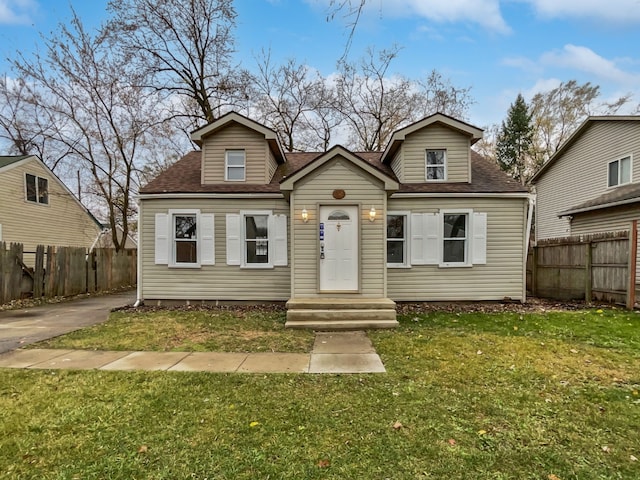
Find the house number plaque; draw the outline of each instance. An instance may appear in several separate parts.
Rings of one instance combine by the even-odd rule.
[[[333,191],[333,198],[338,199],[342,199],[344,198],[346,194],[344,190],[340,189],[337,189]]]

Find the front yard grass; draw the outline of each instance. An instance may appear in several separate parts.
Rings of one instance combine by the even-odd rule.
[[[107,322],[33,345],[29,348],[48,348],[98,350],[177,351],[264,352],[278,352],[305,353],[311,350],[314,338],[313,331],[285,329],[285,312],[278,307],[250,308],[212,309],[160,310],[142,311],[128,310],[112,312]]]
[[[570,312],[508,313],[470,313],[406,312],[397,330],[368,332],[387,369],[387,374],[351,375],[271,375],[164,372],[52,371],[0,370],[0,478],[17,479],[183,479],[536,479],[551,480],[640,479],[640,332],[638,314],[613,309]],[[269,319],[280,314],[265,314]]]

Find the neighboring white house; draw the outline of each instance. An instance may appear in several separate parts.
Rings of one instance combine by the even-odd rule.
[[[34,252],[37,245],[90,247],[96,240],[102,229],[101,225],[48,167],[36,156],[0,156],[0,241],[7,242],[22,243],[25,252]]]
[[[139,191],[139,301],[288,301],[288,326],[343,327],[395,325],[395,301],[491,300],[525,300],[525,260],[531,198],[526,189],[470,148],[482,135],[480,128],[438,113],[395,132],[384,152],[354,153],[338,145],[323,153],[284,153],[273,130],[233,111],[193,133],[192,138],[202,149],[187,155]]]

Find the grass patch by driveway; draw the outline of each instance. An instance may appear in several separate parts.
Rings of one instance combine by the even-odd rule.
[[[571,312],[509,313],[465,313],[409,312],[399,318],[401,326],[394,331],[368,332],[387,369],[388,374],[348,375],[266,375],[157,372],[52,371],[0,370],[0,478],[39,479],[213,478],[218,479],[507,479],[580,480],[640,478],[640,327],[636,313],[607,309]]]
[[[31,345],[31,348],[45,348],[107,350],[174,351],[264,352],[309,352],[313,344],[313,331],[284,329],[285,313],[278,309],[256,307],[243,309],[213,309],[159,310],[143,311],[127,310],[112,312],[107,322],[46,341]]]

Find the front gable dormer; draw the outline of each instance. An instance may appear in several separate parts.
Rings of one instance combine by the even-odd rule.
[[[382,157],[383,163],[390,165],[401,183],[471,183],[471,145],[481,139],[483,131],[481,129],[439,113],[437,113],[395,132],[392,137]]]
[[[232,184],[269,184],[276,170],[278,165],[285,162],[284,154],[278,142],[276,132],[235,112],[230,112],[217,120],[193,132],[190,138],[202,149],[201,168],[201,185]]]

